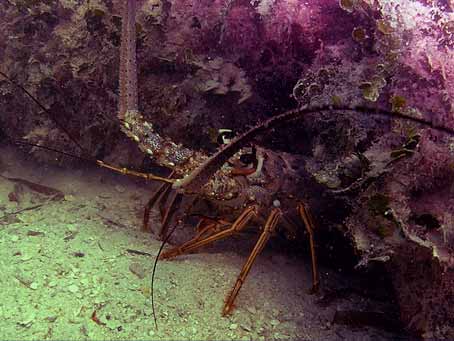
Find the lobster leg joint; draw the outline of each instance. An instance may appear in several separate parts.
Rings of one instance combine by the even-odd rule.
[[[310,213],[306,207],[303,203],[298,203],[298,212],[304,224],[309,236],[310,248],[312,263],[312,280],[313,284],[310,293],[316,293],[319,288],[319,275],[317,265],[315,248],[314,231],[314,224],[313,219]]]
[[[230,314],[234,306],[234,302],[255,260],[258,255],[263,249],[277,225],[282,214],[281,210],[278,208],[274,208],[268,217],[263,230],[255,246],[242,269],[238,277],[233,289],[227,298],[222,312],[223,316]]]
[[[204,238],[200,238],[200,232],[196,237],[181,245],[164,252],[160,255],[159,259],[166,259],[175,257],[182,254],[187,253],[218,240],[223,239],[236,233],[242,230],[251,219],[252,218],[257,215],[257,206],[251,206],[246,208],[230,227],[222,231],[211,234]]]

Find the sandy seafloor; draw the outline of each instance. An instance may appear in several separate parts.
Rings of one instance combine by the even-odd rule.
[[[158,329],[154,325],[151,313],[150,282],[153,256],[131,254],[127,248],[155,255],[161,243],[151,235],[140,231],[143,207],[155,186],[95,167],[69,169],[40,165],[14,148],[2,147],[0,151],[0,174],[6,177],[25,180],[58,189],[65,194],[62,198],[40,193],[21,182],[0,178],[0,340],[35,340],[39,339],[60,340],[269,340],[369,340],[404,339],[402,335],[367,326],[338,324],[333,320],[336,310],[381,310],[387,305],[379,300],[375,301],[355,290],[358,280],[330,268],[322,268],[322,292],[318,295],[307,295],[311,280],[309,259],[285,252],[285,247],[268,247],[259,257],[237,299],[235,312],[227,318],[220,317],[223,303],[256,239],[249,235],[237,236],[191,255],[185,255],[170,261],[159,262],[155,285],[155,301]],[[322,304],[324,295],[335,290],[350,292]],[[92,319],[95,310],[98,324]]]

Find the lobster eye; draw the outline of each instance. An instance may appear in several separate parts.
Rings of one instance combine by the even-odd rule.
[[[234,134],[232,130],[230,129],[219,129],[218,131],[218,135],[217,140],[218,144],[228,144],[234,136]]]
[[[248,154],[243,154],[240,156],[240,160],[243,164],[248,165],[256,162],[256,158],[255,153],[246,153]]]

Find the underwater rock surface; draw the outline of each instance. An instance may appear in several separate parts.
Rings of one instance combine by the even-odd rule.
[[[454,8],[450,1],[389,0],[291,1],[277,0],[237,1],[141,0],[137,14],[139,85],[139,101],[143,114],[162,133],[193,148],[212,152],[217,148],[216,135],[218,129],[229,128],[239,133],[259,121],[300,105],[340,104],[377,106],[424,117],[444,126],[454,128],[453,98],[454,94]],[[301,159],[302,187],[313,209],[320,228],[325,231],[339,230],[347,237],[358,256],[358,268],[379,262],[384,263],[392,278],[404,323],[411,330],[429,337],[454,337],[454,284],[454,137],[402,121],[340,113],[330,114],[310,116],[262,137],[259,142],[267,148],[298,155]],[[69,153],[79,153],[78,148],[62,130],[61,125],[94,156],[118,164],[139,166],[145,158],[134,145],[122,136],[116,119],[121,8],[119,1],[56,1],[10,0],[0,2],[0,69],[28,89],[51,113],[51,119],[8,82],[0,78],[0,134],[12,138],[23,138],[34,143],[55,146]],[[49,161],[57,156],[33,148],[31,152],[39,159]]]

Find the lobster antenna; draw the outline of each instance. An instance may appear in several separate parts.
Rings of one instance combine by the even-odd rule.
[[[120,93],[118,113],[119,120],[123,122],[128,122],[129,113],[136,115],[138,114],[138,94],[137,71],[136,40],[136,28],[135,24],[136,10],[136,0],[125,0],[124,5],[122,19],[122,26],[120,52],[120,61],[119,84]],[[157,263],[161,252],[165,244],[172,234],[173,230],[162,243],[154,262],[151,278],[151,295],[152,313],[156,330],[158,329],[157,319],[155,311],[153,287]]]
[[[160,247],[153,263],[153,265],[151,277],[151,290],[150,296],[151,294],[152,313],[156,330],[158,330],[157,317],[156,318],[154,295],[154,286],[155,276],[157,268],[157,264],[164,247],[170,239],[173,234],[176,230],[179,225],[175,223],[175,225],[165,238],[161,243]]]
[[[37,98],[33,95],[23,86],[15,81],[7,75],[4,72],[0,71],[0,75],[22,91],[34,102],[42,109],[55,124],[59,129],[63,131],[74,144],[83,152],[87,154],[88,154],[87,151],[71,134],[56,118],[50,111],[50,110],[40,103]]]
[[[173,183],[172,180],[151,174],[133,171],[109,165],[100,160],[98,160],[90,155],[90,154],[69,132],[63,125],[61,125],[52,113],[43,105],[26,89],[20,84],[11,79],[11,78],[0,70],[0,75],[2,76],[15,86],[21,90],[46,113],[51,120],[56,124],[58,128],[62,130],[68,137],[85,155],[90,157],[90,158],[79,156],[72,154],[46,146],[31,143],[21,140],[15,140],[9,137],[7,139],[16,144],[31,146],[48,150],[64,155],[86,161],[90,162],[94,162],[99,166],[110,169],[117,172],[143,178],[147,180],[153,180],[168,183]]]
[[[208,181],[221,166],[241,148],[261,134],[284,123],[299,119],[307,115],[316,113],[341,111],[364,115],[389,117],[402,119],[414,122],[439,131],[452,135],[454,135],[454,129],[440,125],[432,121],[423,118],[411,116],[405,113],[376,108],[372,108],[364,106],[351,107],[343,106],[321,106],[317,107],[304,107],[288,111],[278,115],[258,124],[234,139],[228,144],[224,146],[193,171],[185,178],[176,180],[173,185],[174,189],[190,192],[195,192]]]
[[[122,20],[122,26],[120,52],[120,62],[119,83],[120,93],[118,113],[118,118],[123,121],[124,121],[128,111],[138,113],[138,94],[137,71],[136,48],[136,27],[135,23],[136,11],[136,0],[125,0],[124,4]]]
[[[22,145],[27,146],[34,147],[50,151],[63,155],[83,161],[91,163],[96,163],[97,161],[98,160],[91,159],[81,156],[76,155],[59,150],[56,149],[48,146],[32,143],[22,140],[16,140],[12,139],[8,136],[7,135],[6,139],[17,145]]]

